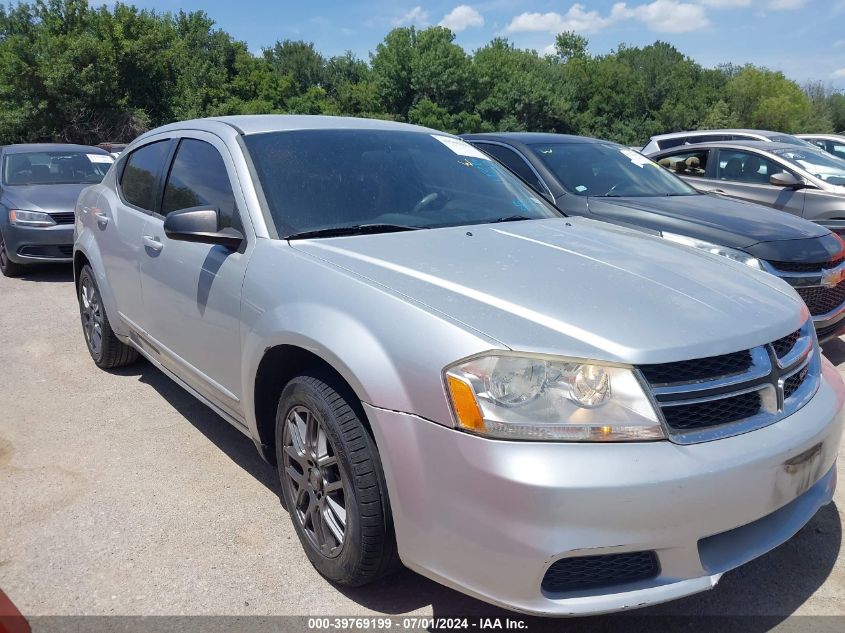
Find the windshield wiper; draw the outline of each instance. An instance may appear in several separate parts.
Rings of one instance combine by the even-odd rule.
[[[330,227],[293,233],[283,238],[289,240],[328,237],[383,233],[409,231],[426,229],[427,227],[394,224],[372,223],[347,226]]]
[[[490,220],[487,222],[492,223],[499,223],[529,220],[536,219],[521,215],[513,215]]]

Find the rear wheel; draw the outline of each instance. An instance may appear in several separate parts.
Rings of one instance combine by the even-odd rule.
[[[100,293],[90,266],[85,265],[80,274],[78,285],[78,296],[82,325],[86,343],[89,352],[96,365],[103,369],[111,369],[128,365],[136,361],[138,356],[137,350],[132,347],[121,342],[114,333],[111,327],[102,302]]]
[[[9,259],[5,241],[1,232],[0,235],[0,272],[7,277],[16,277],[22,274],[24,267]]]
[[[330,580],[349,586],[364,585],[392,571],[398,566],[394,534],[380,462],[374,442],[346,396],[340,394],[346,391],[329,377],[297,376],[285,387],[278,406],[276,422],[276,443],[278,468],[284,500],[303,548],[316,569]]]

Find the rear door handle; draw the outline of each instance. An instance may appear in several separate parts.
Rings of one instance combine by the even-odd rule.
[[[161,251],[164,245],[158,238],[153,236],[146,235],[142,237],[145,247],[157,252]]]
[[[109,218],[101,213],[96,213],[96,222],[101,229],[105,229],[109,222]]]

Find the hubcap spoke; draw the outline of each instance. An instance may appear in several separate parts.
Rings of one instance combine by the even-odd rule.
[[[97,291],[91,279],[86,276],[82,280],[79,293],[83,329],[87,343],[93,354],[98,355],[101,349],[103,340],[104,320]]]
[[[328,495],[329,494],[334,492],[343,491],[342,481],[336,481],[325,484],[323,488],[324,493]]]
[[[347,515],[341,470],[331,441],[326,433],[321,417],[308,408],[300,405],[292,408],[286,416],[283,439],[282,465],[284,474],[282,481],[293,501],[292,514],[313,546],[327,557],[337,556],[340,552],[344,542]]]
[[[330,532],[334,540],[337,545],[341,544],[343,540],[343,526],[338,522],[338,518],[331,508],[329,503],[326,502],[321,511],[321,519],[325,528]],[[345,520],[345,512],[344,514],[344,522]]]

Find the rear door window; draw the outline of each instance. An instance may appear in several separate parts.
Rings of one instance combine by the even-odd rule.
[[[170,140],[163,140],[146,145],[134,151],[129,155],[121,176],[120,185],[124,200],[134,206],[146,211],[154,211],[158,179],[163,167],[170,148]]]

